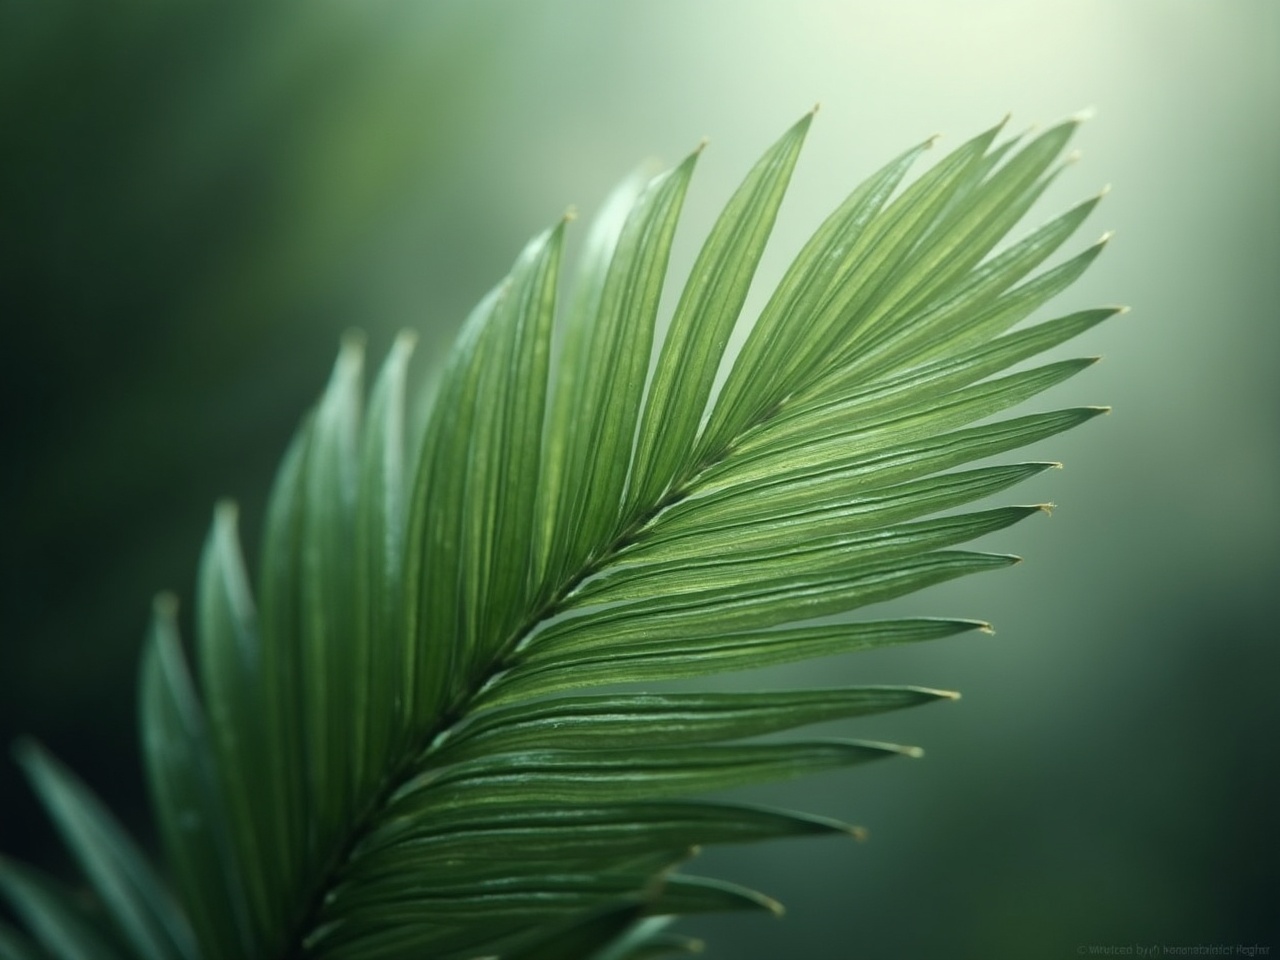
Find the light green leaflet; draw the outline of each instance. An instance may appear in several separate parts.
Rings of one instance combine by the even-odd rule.
[[[1075,121],[1020,143],[991,128],[906,182],[929,142],[908,150],[853,191],[797,256],[757,319],[739,316],[813,118],[808,114],[763,155],[714,223],[666,326],[658,318],[681,208],[701,151],[656,178],[627,181],[591,231],[573,284],[560,294],[566,221],[535,238],[468,319],[425,398],[407,397],[413,336],[398,339],[365,400],[363,342],[348,338],[323,396],[286,453],[269,504],[256,586],[246,571],[234,505],[219,505],[200,566],[193,676],[180,641],[175,600],[160,598],[141,673],[141,734],[174,899],[87,788],[33,744],[19,756],[97,897],[93,911],[49,878],[0,860],[0,891],[27,932],[0,925],[0,958],[191,960],[373,960],[428,956],[440,960],[620,960],[689,954],[698,944],[666,929],[673,916],[716,910],[780,910],[766,895],[681,871],[699,845],[857,832],[827,818],[699,798],[706,793],[920,752],[911,747],[841,738],[790,738],[788,730],[954,698],[949,692],[897,685],[734,693],[634,692],[637,683],[678,680],[990,629],[978,620],[855,618],[852,611],[956,577],[1006,566],[1017,558],[961,547],[1041,511],[1042,505],[962,507],[1002,493],[1052,464],[982,462],[1093,419],[1097,406],[1008,413],[1091,365],[1091,358],[1033,361],[1117,312],[1092,308],[1020,325],[1082,274],[1103,244],[1051,261],[1099,202],[1095,196],[1011,243],[1004,240],[1056,176]],[[420,430],[404,414],[411,401],[431,410]],[[748,329],[739,355],[725,355],[738,326]]]

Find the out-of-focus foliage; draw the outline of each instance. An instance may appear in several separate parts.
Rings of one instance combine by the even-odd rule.
[[[0,671],[0,730],[34,727],[129,809],[137,805],[136,777],[112,775],[130,755],[129,690],[146,597],[157,584],[181,585],[210,500],[235,489],[256,520],[270,471],[300,408],[317,388],[339,330],[356,323],[383,330],[405,321],[406,295],[419,307],[430,289],[433,315],[413,318],[430,339],[449,330],[486,277],[483,240],[454,213],[457,176],[472,134],[484,121],[490,58],[510,19],[455,3],[177,4],[110,0],[86,2],[0,4],[0,427],[4,445],[0,483],[0,605],[4,612],[4,669]],[[0,793],[14,800],[0,832],[10,849],[29,850],[21,811],[33,812],[8,763],[0,773]],[[461,263],[452,251],[473,238],[477,256]]]

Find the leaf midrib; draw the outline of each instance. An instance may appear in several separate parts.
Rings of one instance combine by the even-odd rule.
[[[794,390],[765,406],[739,432],[714,448],[702,450],[683,476],[669,485],[656,504],[636,513],[601,552],[588,554],[581,568],[570,576],[505,640],[486,666],[454,700],[434,724],[413,742],[372,796],[334,851],[305,899],[305,905],[286,942],[284,960],[307,960],[307,941],[320,924],[326,897],[364,839],[374,828],[400,788],[415,777],[445,734],[469,715],[470,706],[491,680],[513,665],[510,658],[538,625],[558,615],[560,606],[583,583],[605,569],[665,512],[687,498],[696,490],[700,478],[726,460],[755,434],[784,412],[797,396]]]
[[[513,665],[511,659],[523,640],[543,622],[558,615],[560,606],[581,584],[606,568],[662,513],[688,496],[697,476],[723,459],[736,443],[727,448],[724,455],[702,462],[679,487],[671,487],[657,504],[639,513],[598,553],[590,555],[581,568],[565,580],[502,644],[487,665],[451,703],[436,722],[416,738],[378,787],[319,873],[319,879],[304,899],[304,906],[285,944],[284,960],[307,960],[307,941],[320,924],[326,897],[364,839],[374,828],[400,788],[418,774],[444,735],[469,715],[471,705],[491,680]]]

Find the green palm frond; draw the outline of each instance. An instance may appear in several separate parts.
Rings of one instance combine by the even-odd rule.
[[[97,895],[98,914],[26,868],[0,863],[0,888],[32,936],[0,927],[0,957],[287,958],[634,958],[687,953],[697,945],[664,929],[669,917],[707,911],[780,909],[766,895],[681,871],[699,845],[854,831],[812,815],[695,798],[708,792],[918,752],[914,747],[844,739],[757,739],[791,729],[949,699],[948,691],[886,686],[739,693],[610,691],[619,685],[672,680],[953,635],[986,626],[975,620],[830,618],[956,577],[1006,566],[1016,558],[959,548],[1042,508],[1014,506],[955,511],[1039,473],[1050,463],[975,464],[1091,420],[1101,407],[998,416],[1089,366],[1089,359],[1023,365],[1117,312],[1101,308],[1019,326],[1084,272],[1102,243],[1041,270],[1098,203],[1094,197],[1007,246],[1003,241],[1056,175],[1074,120],[1020,144],[989,129],[902,185],[927,142],[907,151],[859,186],[801,250],[732,358],[728,346],[813,115],[806,116],[761,158],[711,228],[665,331],[657,320],[673,238],[698,153],[651,181],[624,184],[590,233],[573,286],[560,291],[563,221],[534,240],[468,319],[434,386],[425,428],[411,431],[405,413],[412,336],[399,338],[365,399],[361,341],[344,343],[328,387],[284,458],[271,499],[256,590],[244,566],[233,505],[219,505],[200,566],[193,677],[179,638],[173,599],[158,600],[141,673],[141,730],[160,832],[181,910],[97,800],[36,746],[20,756]]]

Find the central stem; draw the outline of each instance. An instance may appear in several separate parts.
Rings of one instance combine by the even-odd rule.
[[[632,544],[645,528],[667,509],[687,495],[687,487],[671,490],[656,505],[633,518],[595,558],[589,558],[580,569],[567,578],[499,647],[488,663],[440,714],[438,718],[412,742],[373,793],[319,872],[319,879],[308,892],[286,945],[285,960],[307,960],[307,941],[320,922],[327,895],[350,862],[358,846],[379,821],[398,790],[420,771],[438,739],[469,715],[473,701],[489,681],[511,665],[511,657],[519,643],[543,622],[559,613],[561,604],[585,581],[608,566],[621,550]]]

